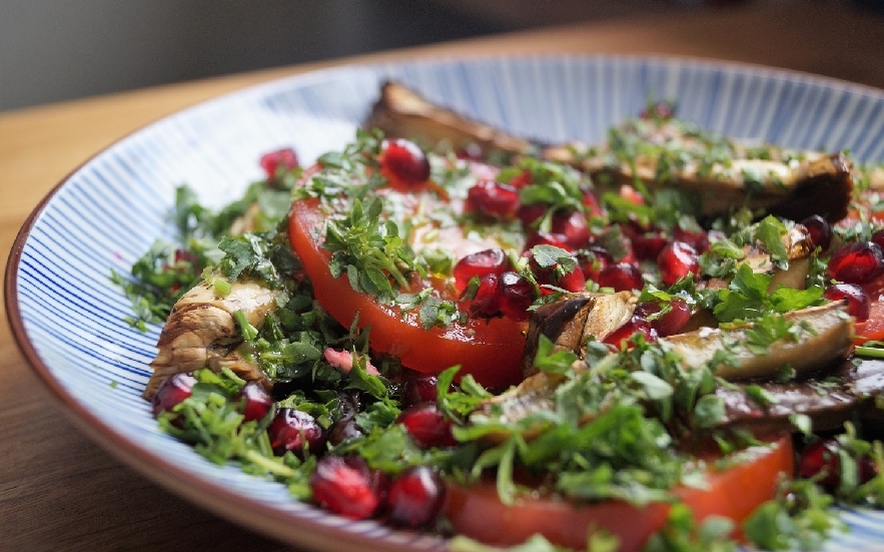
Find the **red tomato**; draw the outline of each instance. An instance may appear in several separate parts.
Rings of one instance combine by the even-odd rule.
[[[521,543],[534,534],[541,534],[555,544],[579,550],[585,549],[589,529],[605,530],[619,538],[619,552],[633,552],[641,549],[651,534],[660,530],[665,523],[669,505],[656,502],[645,507],[636,507],[620,500],[580,506],[560,500],[522,496],[512,507],[501,504],[492,482],[468,487],[450,484],[444,511],[456,532],[488,544],[497,545],[513,545]],[[710,467],[708,474],[708,487],[703,489],[680,487],[673,492],[694,512],[697,521],[712,515],[726,516],[738,523],[746,519],[757,506],[775,496],[780,473],[793,474],[793,450],[790,435],[784,435],[770,440],[772,447],[753,449],[759,452],[747,460],[720,471]]]
[[[855,323],[856,343],[859,344],[869,340],[876,341],[884,341],[884,301],[876,300],[871,303],[869,316],[867,320]]]
[[[292,207],[289,223],[289,235],[290,241],[312,283],[317,300],[334,318],[348,328],[356,319],[360,328],[370,327],[369,342],[374,351],[393,355],[399,358],[404,366],[425,373],[438,373],[451,366],[461,365],[459,375],[470,374],[485,387],[498,388],[517,383],[521,379],[520,366],[525,339],[520,324],[509,319],[471,320],[464,325],[456,324],[448,328],[435,327],[428,330],[421,325],[416,311],[402,312],[399,308],[381,304],[368,295],[352,290],[347,277],[333,278],[328,268],[330,253],[321,247],[322,230],[326,216],[318,210],[318,200],[296,201]],[[456,249],[456,244],[445,243]]]

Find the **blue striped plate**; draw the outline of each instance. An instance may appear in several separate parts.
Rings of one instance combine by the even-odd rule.
[[[293,77],[224,96],[173,115],[133,134],[95,157],[61,183],[33,214],[20,233],[7,268],[6,303],[14,334],[26,357],[87,433],[132,465],[179,494],[232,519],[306,548],[331,551],[445,550],[443,540],[389,529],[372,522],[353,523],[292,500],[284,487],[246,475],[233,467],[217,467],[159,431],[141,394],[160,328],[140,333],[122,321],[129,313],[129,303],[108,279],[112,270],[125,272],[156,238],[173,235],[168,215],[177,185],[188,182],[208,205],[218,206],[238,196],[248,182],[262,177],[257,161],[262,152],[292,145],[305,163],[346,143],[366,115],[383,79],[398,79],[434,100],[518,134],[552,142],[578,138],[590,142],[603,139],[606,128],[640,111],[649,97],[678,100],[680,115],[712,130],[739,137],[764,139],[799,148],[849,149],[861,161],[884,161],[884,92],[809,75],[757,67],[695,60],[622,57],[522,56],[347,67]],[[854,532],[832,541],[827,550],[883,548],[884,513],[845,510],[844,517]]]

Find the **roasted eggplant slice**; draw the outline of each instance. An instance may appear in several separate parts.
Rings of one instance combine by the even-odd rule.
[[[274,308],[278,293],[256,282],[237,280],[231,284],[230,292],[223,296],[217,294],[212,283],[204,280],[180,298],[173,308],[164,326],[157,343],[158,353],[150,365],[154,371],[144,393],[144,398],[150,398],[165,379],[176,373],[193,371],[207,367],[217,371],[226,366],[246,380],[257,381],[269,385],[269,381],[258,366],[242,348],[243,340],[236,316],[239,311],[251,325],[260,328],[268,312]]]
[[[788,370],[791,374],[805,379],[810,376],[843,365],[852,349],[853,319],[847,314],[845,303],[833,302],[822,306],[798,310],[784,315],[787,325],[781,337],[759,343],[757,334],[769,335],[760,326],[764,321],[726,329],[706,328],[697,331],[659,339],[657,343],[663,350],[675,353],[681,370],[695,370],[709,368],[717,377],[738,382],[734,389],[744,381],[762,379],[774,382]],[[475,412],[476,416],[501,420],[511,423],[548,410],[553,407],[553,397],[559,387],[569,380],[565,375],[540,372],[526,378],[517,386],[484,402]],[[583,361],[577,361],[572,367],[575,374],[580,374],[592,369]],[[853,393],[858,397],[869,394],[855,393],[849,382],[842,382],[843,393]],[[736,411],[744,399],[732,392],[730,398]],[[586,420],[591,419],[598,412],[586,412]],[[729,421],[723,418],[721,424],[728,425]],[[612,353],[608,360],[614,359],[617,353]]]
[[[729,380],[744,380],[760,378],[776,378],[786,367],[801,375],[818,371],[847,356],[853,345],[853,318],[848,315],[844,304],[833,302],[822,306],[803,309],[781,315],[784,322],[777,331],[770,332],[762,326],[773,321],[762,319],[750,324],[727,328],[702,328],[695,331],[659,339],[680,356],[685,367],[709,366],[717,376]]]
[[[388,135],[445,145],[459,151],[477,145],[485,156],[535,154],[547,159],[572,165],[585,171],[601,186],[641,183],[648,187],[674,187],[695,195],[702,216],[714,216],[744,206],[758,212],[799,221],[817,213],[831,222],[845,217],[853,186],[852,163],[841,153],[826,154],[814,151],[781,149],[770,145],[745,143],[708,133],[689,123],[672,118],[632,119],[614,132],[605,144],[589,145],[577,142],[548,146],[515,136],[432,103],[399,83],[387,82],[364,125],[366,129],[379,128]]]
[[[431,103],[415,92],[398,83],[388,81],[382,85],[380,96],[363,126],[367,129],[379,128],[390,136],[415,139],[432,144],[441,144],[456,151],[479,147],[483,156],[512,155],[534,152],[538,149],[532,142],[509,134],[492,126],[470,119],[452,111]]]

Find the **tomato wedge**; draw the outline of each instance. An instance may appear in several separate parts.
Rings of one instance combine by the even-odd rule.
[[[580,506],[561,500],[533,497],[522,497],[512,506],[501,504],[494,485],[490,482],[468,487],[450,484],[444,512],[456,532],[484,543],[503,546],[520,544],[535,534],[540,534],[555,544],[579,550],[585,549],[589,530],[604,530],[617,537],[620,545],[619,552],[639,551],[651,535],[664,526],[670,506],[665,503],[654,503],[640,508],[619,500]],[[780,473],[793,474],[793,449],[790,435],[765,439],[771,446],[752,449],[750,458],[720,470],[710,467],[707,476],[708,486],[702,489],[681,487],[673,491],[693,512],[698,522],[711,515],[725,516],[739,523],[746,519],[757,506],[775,496]]]
[[[425,373],[438,373],[454,365],[461,365],[459,376],[470,374],[481,384],[490,388],[504,388],[521,380],[520,367],[525,340],[520,324],[505,318],[486,320],[471,319],[465,324],[455,324],[447,328],[423,328],[415,311],[404,312],[399,308],[378,303],[374,298],[353,290],[346,277],[334,278],[328,267],[331,254],[321,246],[326,215],[320,211],[318,199],[307,199],[294,202],[291,209],[289,224],[289,239],[312,283],[317,300],[337,321],[348,327],[356,320],[360,328],[370,328],[369,343],[374,351],[397,356],[404,366]]]

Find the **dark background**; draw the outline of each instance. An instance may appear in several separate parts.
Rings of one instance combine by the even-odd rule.
[[[577,21],[705,9],[727,9],[728,5],[802,0],[0,0],[0,111],[75,98],[256,69],[341,57],[355,54]],[[881,6],[884,0],[843,0],[847,4],[860,2]],[[807,4],[825,4],[826,0],[804,0]]]

